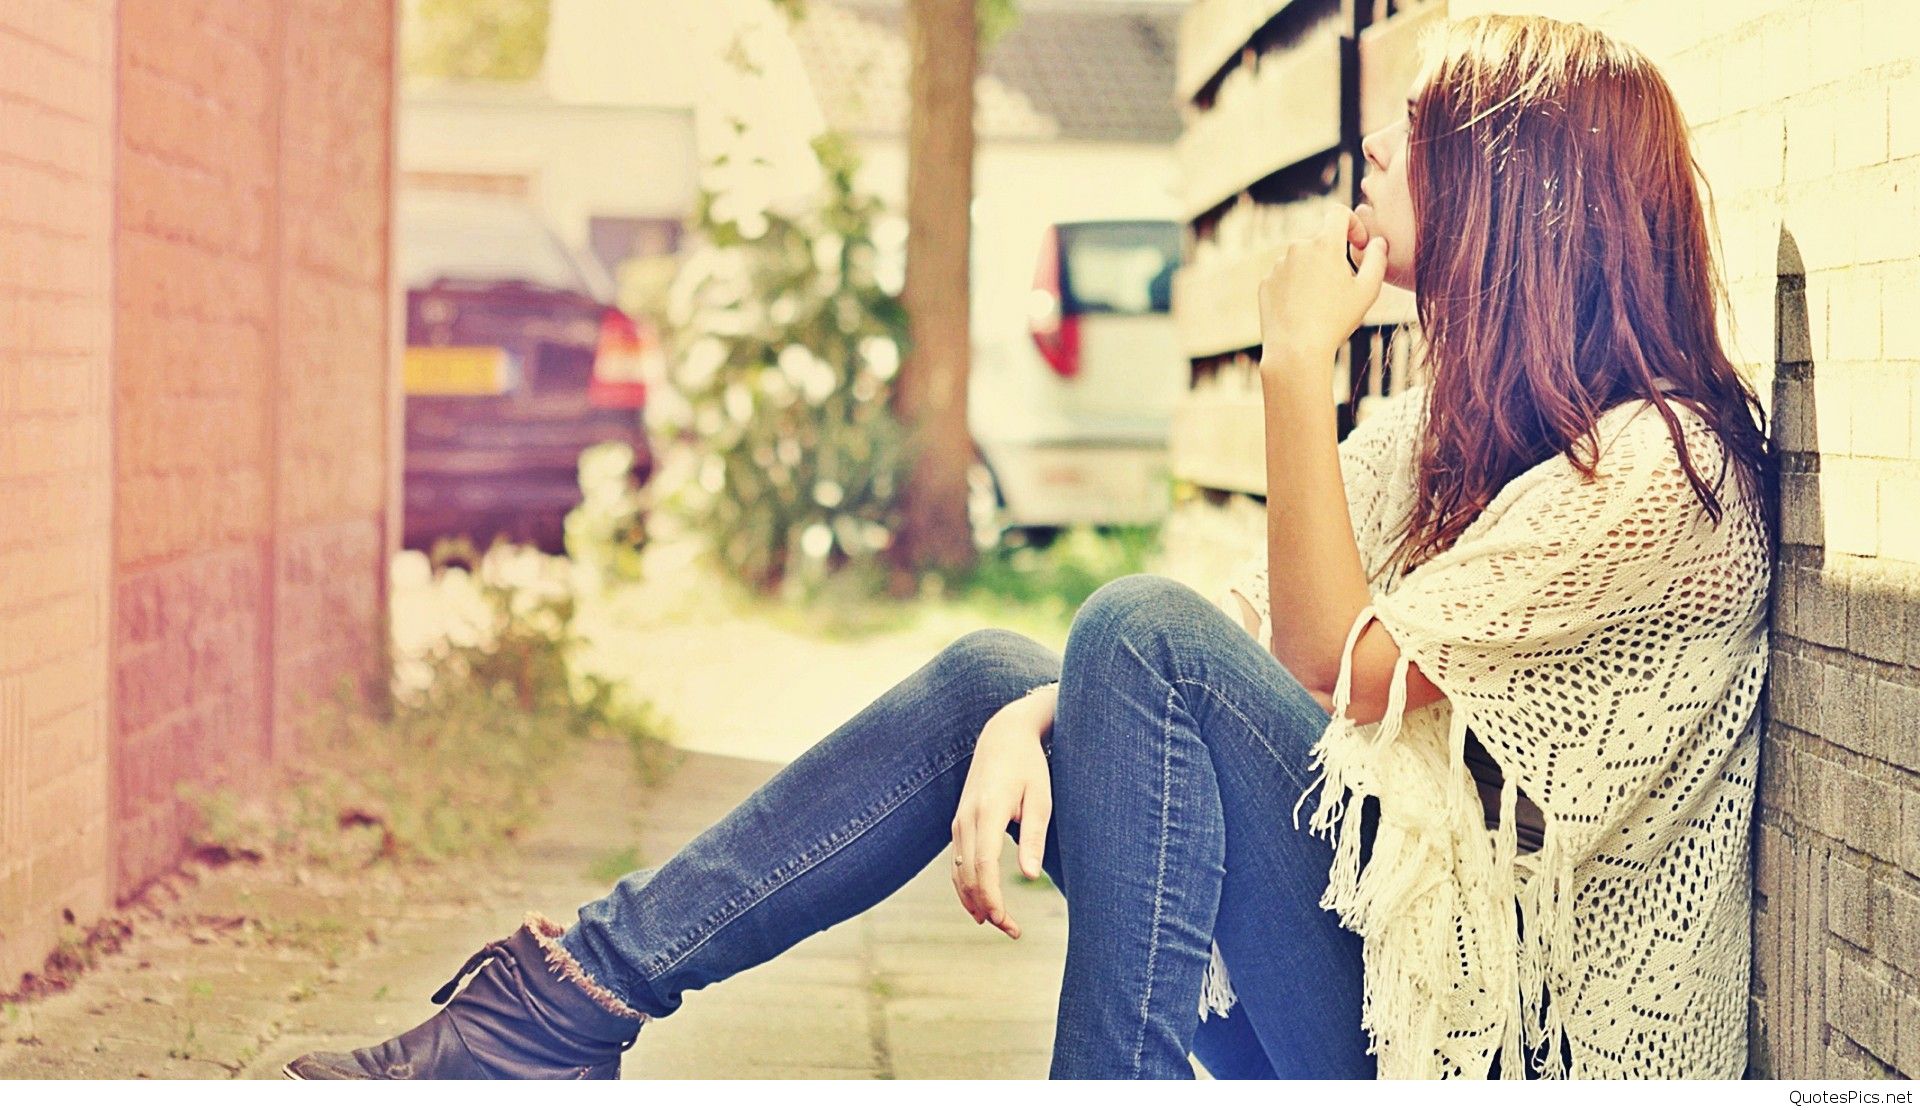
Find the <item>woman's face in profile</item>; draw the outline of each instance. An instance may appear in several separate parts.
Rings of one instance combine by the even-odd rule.
[[[1408,142],[1414,98],[1409,96],[1406,114],[1395,124],[1370,134],[1362,142],[1367,165],[1360,187],[1364,199],[1355,209],[1356,218],[1367,236],[1384,238],[1388,251],[1386,282],[1411,291],[1414,285],[1415,231],[1407,168]],[[1354,247],[1364,247],[1364,239]]]

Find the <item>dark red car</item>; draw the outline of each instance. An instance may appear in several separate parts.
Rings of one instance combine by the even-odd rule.
[[[648,380],[657,374],[660,356],[655,332],[613,306],[612,283],[596,263],[571,253],[527,202],[507,197],[422,194],[403,197],[400,205],[398,267],[406,289],[404,546],[428,550],[437,538],[467,536],[482,548],[498,536],[562,553],[565,515],[581,501],[576,468],[583,449],[614,440],[633,447],[633,481],[644,484],[654,464],[643,417]]]

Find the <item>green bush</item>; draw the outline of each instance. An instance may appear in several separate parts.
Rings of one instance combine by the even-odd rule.
[[[757,592],[772,593],[789,584],[801,590],[883,551],[897,526],[894,503],[904,467],[905,437],[890,408],[892,384],[907,342],[907,319],[897,298],[883,289],[874,228],[883,204],[854,188],[857,159],[843,139],[829,135],[814,142],[826,187],[821,201],[807,212],[722,214],[726,206],[711,192],[701,197],[696,226],[708,245],[681,268],[672,300],[670,382],[684,406],[677,420],[665,418],[693,455],[669,501],[697,532],[707,536],[722,569]]]
[[[591,569],[602,583],[610,586],[639,580],[641,573],[641,553],[647,539],[643,498],[631,485],[634,450],[628,443],[607,442],[588,448],[579,458],[578,471],[582,500],[564,519],[564,540],[567,554],[577,564]]]

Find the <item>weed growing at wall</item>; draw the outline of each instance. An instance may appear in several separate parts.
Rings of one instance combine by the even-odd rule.
[[[182,791],[202,818],[192,846],[198,858],[212,862],[274,858],[333,867],[357,866],[380,860],[439,860],[497,846],[517,835],[538,814],[550,774],[582,741],[611,739],[631,748],[639,773],[650,778],[664,767],[666,726],[649,705],[628,702],[610,682],[572,671],[567,659],[579,641],[573,627],[575,604],[564,562],[500,545],[481,557],[457,543],[436,552],[435,580],[468,573],[447,563],[468,563],[475,608],[464,629],[396,667],[392,696],[367,699],[348,681],[307,719],[280,786],[263,798],[226,789]]]

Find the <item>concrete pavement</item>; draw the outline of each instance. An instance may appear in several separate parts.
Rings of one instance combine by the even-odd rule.
[[[608,745],[588,749],[556,786],[551,817],[510,854],[418,874],[283,875],[245,866],[213,871],[66,994],[17,1007],[0,1028],[0,1078],[274,1077],[285,1060],[310,1049],[351,1047],[389,1037],[432,1014],[428,996],[479,944],[510,932],[528,907],[569,922],[576,906],[604,892],[609,862],[648,864],[664,859],[777,770],[779,764],[691,753],[655,788],[635,786],[624,750]],[[939,861],[876,909],[806,940],[775,961],[686,997],[680,1012],[648,1026],[626,1060],[629,1078],[800,1078],[1045,1077],[1065,941],[1065,904],[1050,887],[1015,883],[1008,895],[1025,935],[1017,942],[964,916]]]

